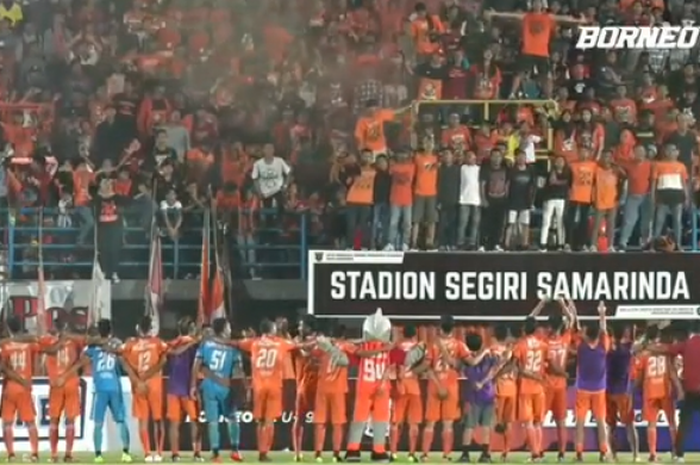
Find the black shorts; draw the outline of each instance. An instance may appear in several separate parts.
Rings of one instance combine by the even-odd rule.
[[[521,54],[519,61],[520,71],[524,73],[527,72],[532,72],[537,75],[543,76],[548,74],[550,70],[550,63],[548,57],[538,56],[533,55]]]

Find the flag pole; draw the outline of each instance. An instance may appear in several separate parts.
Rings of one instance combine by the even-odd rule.
[[[95,267],[100,266],[100,271],[104,276],[104,274],[99,263],[98,229],[99,221],[94,221],[93,230],[93,272],[91,278],[94,282]],[[102,309],[100,305],[96,316],[94,313],[96,302],[96,296],[93,294],[92,301],[93,308],[91,310],[92,325],[96,325],[98,321],[102,318]],[[92,207],[93,218],[96,219],[96,211],[94,203]],[[95,285],[93,281],[92,285],[93,289]],[[95,288],[91,291],[95,294]],[[99,286],[103,285],[100,281]]]
[[[45,301],[45,280],[43,262],[43,240],[44,208],[40,206],[39,213],[38,244],[38,251],[37,296],[38,307],[37,308],[37,330],[39,335],[43,335],[47,328]]]
[[[155,243],[155,236],[157,233],[157,204],[156,206],[156,211],[152,217],[149,235],[149,268],[148,272],[149,272],[147,283],[147,293],[146,291],[147,299],[144,314],[146,316],[150,314],[150,310],[153,305],[150,289],[150,281],[153,274],[153,270],[154,262],[153,258]],[[152,198],[155,203],[158,181],[154,179],[152,189]]]
[[[210,214],[210,218],[213,223],[211,230],[214,230],[214,253],[216,272],[219,273],[220,271],[224,279],[224,286],[226,314],[227,318],[231,321],[231,312],[233,307],[231,298],[232,296],[230,274],[228,269],[224,268],[224,265],[228,264],[228,260],[224,257],[221,256],[224,248],[226,248],[226,242],[224,238],[223,242],[222,249],[219,248],[220,236],[219,237],[220,232],[217,223],[216,218],[213,218]]]
[[[198,301],[197,316],[196,323],[198,328],[202,327],[204,323],[209,321],[211,317],[210,298],[211,298],[210,279],[211,275],[210,258],[211,251],[210,242],[210,231],[211,217],[210,210],[205,209],[203,215],[201,253],[200,260],[200,293]]]
[[[230,253],[230,245],[225,232],[221,231],[222,251],[222,255],[221,259],[224,278],[227,308],[227,313],[230,321],[233,321],[233,283],[231,270]]]

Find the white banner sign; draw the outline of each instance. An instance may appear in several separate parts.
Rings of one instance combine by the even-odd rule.
[[[107,280],[94,281],[97,285],[93,289],[93,281],[88,280],[64,281],[46,281],[44,298],[47,311],[51,313],[52,321],[60,316],[65,317],[73,326],[82,327],[86,326],[88,312],[90,308],[94,308],[94,315],[96,319],[103,318],[111,318],[111,283]],[[4,303],[3,310],[22,319],[29,328],[35,325],[38,299],[38,286],[36,281],[15,281],[0,286],[0,302]]]

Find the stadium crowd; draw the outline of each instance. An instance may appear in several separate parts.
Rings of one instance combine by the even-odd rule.
[[[197,243],[203,210],[214,205],[218,221],[245,262],[256,263],[256,246],[298,243],[302,231],[311,246],[384,249],[472,249],[613,250],[644,245],[667,232],[679,249],[695,247],[689,232],[698,183],[697,156],[698,67],[696,50],[579,51],[572,46],[578,24],[694,24],[698,13],[695,3],[650,1],[574,2],[364,0],[310,1],[134,0],[28,1],[1,0],[0,5],[0,114],[5,157],[3,204],[18,207],[16,221],[50,230],[78,227],[74,234],[46,233],[41,240],[83,245],[98,244],[103,268],[116,280],[124,241],[147,243],[154,215],[165,241]],[[83,248],[58,252],[58,261],[75,261]],[[140,227],[146,234],[125,235],[125,225]],[[52,207],[39,217],[25,207]],[[36,234],[26,234],[17,240],[36,244]]]

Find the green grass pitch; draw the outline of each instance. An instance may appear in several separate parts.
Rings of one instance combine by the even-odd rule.
[[[291,452],[272,452],[272,464],[291,465],[295,463]],[[508,460],[505,465],[525,463],[528,457],[528,453],[520,452],[510,453]],[[90,453],[77,453],[74,458],[80,463],[93,463],[94,455]],[[105,464],[115,464],[120,463],[121,453],[110,453],[105,455]],[[257,451],[248,451],[243,453],[245,463],[257,463]],[[188,453],[182,453],[179,465],[194,465],[198,462],[192,461],[192,455]],[[685,463],[692,464],[700,464],[700,453],[686,454]],[[598,463],[598,453],[591,452],[584,454],[585,463]],[[451,463],[441,458],[440,452],[434,452],[427,463]],[[633,463],[629,453],[619,454],[617,463],[622,464]],[[557,463],[556,453],[550,452],[545,457],[543,463]],[[304,452],[303,463],[317,463],[314,458],[313,453]],[[660,458],[661,463],[673,463],[669,453],[661,453]],[[136,454],[132,457],[134,463],[144,463],[144,456]],[[405,453],[399,453],[398,463],[408,463]],[[222,451],[223,462],[233,463],[228,457],[228,451]],[[332,463],[331,454],[326,452],[323,463]],[[573,463],[574,455],[573,452],[567,454],[566,463]],[[503,464],[499,458],[499,454],[495,453],[492,460],[496,464]],[[171,463],[170,455],[166,452],[162,463]],[[370,463],[368,452],[363,454],[363,463]],[[647,453],[641,453],[642,463],[646,463]],[[41,457],[40,462],[46,462],[48,456],[44,453]],[[458,459],[459,453],[453,453],[452,461]],[[209,453],[204,453],[206,462],[210,462]],[[474,453],[473,463],[477,457]]]

